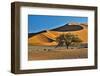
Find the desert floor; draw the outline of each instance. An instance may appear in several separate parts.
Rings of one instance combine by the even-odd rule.
[[[72,59],[87,58],[88,56],[88,52],[87,48],[75,48],[71,49],[73,48],[66,49],[66,47],[59,47],[55,48],[54,46],[29,46],[28,49],[28,60],[46,60],[61,59]]]

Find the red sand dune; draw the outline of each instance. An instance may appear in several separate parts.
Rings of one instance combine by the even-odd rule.
[[[79,36],[80,38],[83,42],[84,43],[86,43],[88,40],[87,41],[88,37],[88,31],[87,26],[89,25],[85,24],[81,24],[80,26],[84,28],[82,30],[72,31],[66,32],[52,31],[47,31],[33,36],[28,39],[28,44],[31,45],[40,45],[51,46],[56,45],[58,44],[54,41],[52,40],[55,40],[57,36],[58,37],[60,34],[65,33],[69,33],[69,32]],[[71,26],[70,24],[69,26]],[[76,24],[75,26],[77,26]]]

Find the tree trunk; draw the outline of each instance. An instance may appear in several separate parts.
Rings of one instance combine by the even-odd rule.
[[[69,46],[67,44],[67,50]]]
[[[69,48],[69,44],[65,42],[67,50]]]

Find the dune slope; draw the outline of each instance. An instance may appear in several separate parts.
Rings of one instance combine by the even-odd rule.
[[[77,31],[72,31],[72,30],[71,31],[64,31],[64,32],[61,32],[61,31],[56,31],[56,29],[55,30],[52,30],[51,31],[49,30],[50,31],[43,32],[30,37],[30,38],[28,38],[28,43],[29,45],[40,45],[40,46],[54,46],[54,45],[57,45],[57,43],[54,41],[56,38],[57,37],[63,33],[72,33],[79,36],[80,39],[83,41],[83,43],[87,43],[88,40],[87,40],[88,39],[88,28],[87,27],[88,25],[85,24],[82,24],[80,25],[84,29],[78,30]],[[73,25],[73,26],[77,26],[77,25]],[[66,30],[66,28],[62,28]],[[70,27],[71,25],[69,25]],[[75,30],[77,29],[75,28]],[[59,28],[60,29],[61,27]],[[79,26],[79,25],[78,26]],[[68,28],[67,28],[68,29]],[[74,29],[74,28],[73,29]]]

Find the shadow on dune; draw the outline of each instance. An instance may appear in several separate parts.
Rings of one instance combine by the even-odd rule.
[[[82,30],[84,28],[82,26],[78,25],[70,25],[66,24],[66,25],[59,27],[55,29],[50,30],[53,31],[65,32],[70,31],[75,31]]]
[[[73,31],[78,31],[83,29],[83,27],[79,25],[70,25],[66,24],[66,25],[53,29],[49,30],[52,31],[64,32]],[[28,33],[28,38],[29,38],[36,35],[41,33],[46,32],[45,30],[37,33]]]

